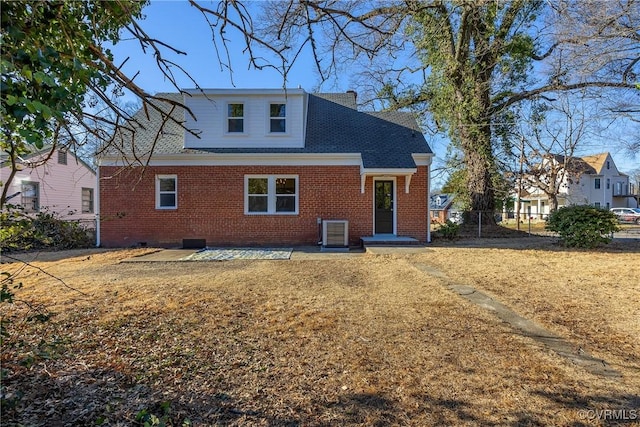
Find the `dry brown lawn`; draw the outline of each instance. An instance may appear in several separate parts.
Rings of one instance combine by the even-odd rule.
[[[23,321],[28,308],[20,302],[2,308],[4,317],[15,316],[2,350],[4,398],[16,406],[3,408],[3,422],[30,425],[135,425],[142,410],[177,426],[188,420],[194,425],[291,425],[320,426],[349,425],[501,425],[607,425],[603,411],[614,410],[630,419],[640,412],[640,246],[599,251],[566,251],[548,243],[532,249],[489,247],[477,242],[469,246],[461,243],[433,245],[423,254],[404,253],[275,261],[119,263],[149,249],[46,254],[33,264],[44,271],[14,263],[1,265],[3,271],[15,272],[23,287],[15,292],[19,299],[46,306],[55,315],[44,325]],[[500,321],[497,317],[446,289],[450,283],[467,284],[492,296],[601,359],[623,374],[618,380],[593,375]],[[431,267],[434,275],[415,268],[417,263]],[[48,273],[62,279],[73,291]]]

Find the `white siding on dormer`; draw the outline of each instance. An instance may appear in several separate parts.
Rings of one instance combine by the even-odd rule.
[[[227,92],[221,91],[205,96],[201,95],[185,96],[185,102],[197,118],[197,121],[185,114],[186,127],[201,132],[198,138],[189,133],[185,134],[185,148],[304,148],[304,136],[306,96],[302,93],[266,93],[259,92],[255,94],[244,91],[235,92],[231,90]],[[227,127],[227,105],[238,103],[244,104],[244,133],[229,133]],[[281,103],[286,104],[286,133],[270,133],[270,113],[269,108],[271,103]]]

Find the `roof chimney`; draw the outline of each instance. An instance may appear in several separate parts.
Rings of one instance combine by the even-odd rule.
[[[357,99],[357,92],[353,90],[347,90],[346,93],[350,93],[354,95],[354,99],[358,100]]]

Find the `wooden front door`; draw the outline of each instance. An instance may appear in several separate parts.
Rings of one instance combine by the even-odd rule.
[[[375,180],[375,216],[374,220],[375,228],[375,234],[393,234],[394,230],[394,181],[390,180]]]

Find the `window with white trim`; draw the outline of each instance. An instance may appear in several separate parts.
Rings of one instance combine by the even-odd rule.
[[[292,175],[247,175],[245,178],[245,214],[289,214],[293,215],[298,214],[298,176]]]
[[[594,181],[594,188],[596,189],[600,189],[601,187],[601,179],[599,178],[595,178]]]
[[[94,213],[94,190],[91,188],[82,188],[81,193],[81,199],[82,213]]]
[[[282,103],[270,103],[269,106],[269,133],[286,133],[286,104]]]
[[[32,213],[39,211],[39,182],[23,181],[21,184],[21,204],[25,212]]]
[[[156,209],[177,209],[177,175],[156,175]]]
[[[244,103],[228,103],[227,106],[227,133],[244,133]]]

